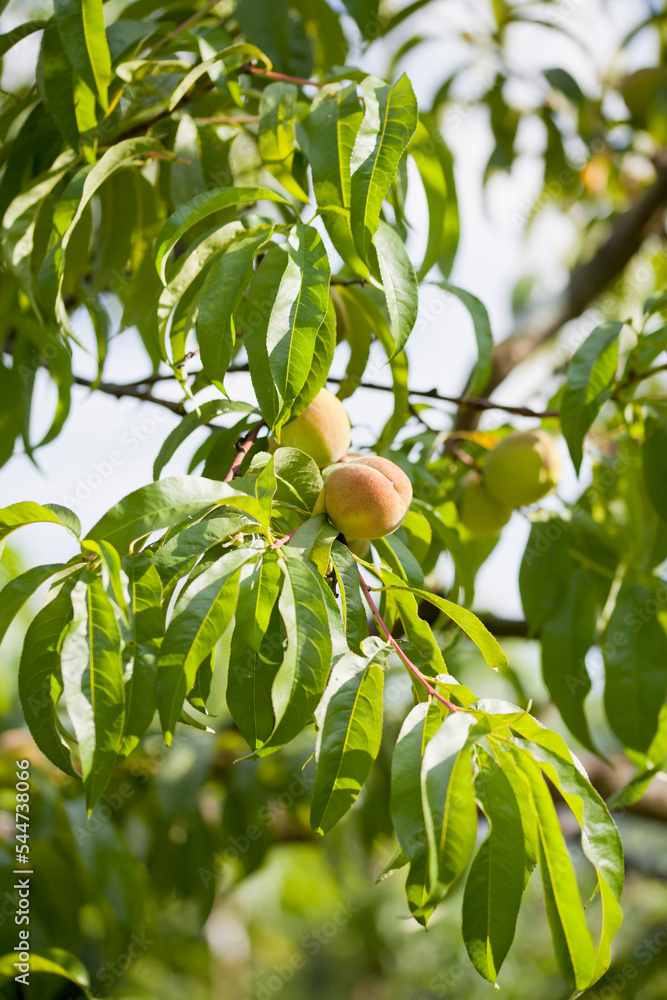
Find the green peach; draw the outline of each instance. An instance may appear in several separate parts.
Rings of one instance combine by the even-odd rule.
[[[533,503],[545,496],[555,488],[560,478],[561,467],[560,460],[554,439],[542,430],[512,432],[499,442],[488,455],[483,469],[484,485],[493,498],[503,505],[514,508]]]
[[[489,536],[496,533],[509,521],[511,514],[511,509],[500,503],[486,490],[481,474],[473,471],[467,474],[462,480],[459,502],[459,512],[460,520],[471,533],[479,537]]]
[[[342,404],[338,398],[323,388],[306,408],[297,416],[283,427],[279,436],[279,445],[300,449],[310,456],[320,468],[338,462],[348,451],[350,444],[350,421]]]

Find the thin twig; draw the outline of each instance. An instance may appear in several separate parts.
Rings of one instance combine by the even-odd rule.
[[[260,429],[264,424],[263,418],[250,430],[246,437],[238,442],[236,446],[238,450],[228,472],[224,478],[224,482],[229,482],[234,478],[244,459],[254,442]]]
[[[183,404],[167,400],[154,396],[149,389],[142,389],[138,386],[148,383],[141,383],[133,385],[121,385],[103,382],[97,383],[79,376],[74,376],[73,381],[77,384],[112,396],[119,399],[124,397],[128,397],[152,403],[165,408],[180,416],[185,413]]]
[[[397,654],[409,671],[425,688],[430,696],[435,698],[447,707],[450,711],[455,712],[459,710],[457,706],[443,697],[433,686],[414,663],[409,659],[392,635],[381,616],[368,587],[359,571],[360,584],[370,609],[377,623],[384,633],[386,640],[392,644]]]
[[[269,547],[270,549],[277,550],[289,541],[293,536],[296,532],[297,529],[295,529],[287,535],[273,541]]]
[[[644,371],[632,374],[625,379],[619,382],[611,398],[616,399],[618,393],[628,386],[646,380],[656,374],[667,371],[667,364],[655,366]]]
[[[319,88],[323,87],[327,85],[327,81],[318,81],[292,76],[269,70],[256,66],[251,63],[247,63],[239,68],[239,74],[243,73],[268,78],[285,82],[289,82],[303,86],[311,86]]]

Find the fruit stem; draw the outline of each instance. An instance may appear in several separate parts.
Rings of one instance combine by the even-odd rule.
[[[392,644],[397,654],[409,671],[425,688],[430,696],[435,698],[447,707],[450,711],[455,712],[459,710],[457,706],[444,698],[430,683],[419,669],[407,656],[396,641],[382,618],[368,587],[360,572],[359,574],[360,584],[370,609],[377,623],[382,630],[388,642]]]

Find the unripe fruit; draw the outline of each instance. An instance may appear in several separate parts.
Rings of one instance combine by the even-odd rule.
[[[459,505],[459,514],[461,522],[472,534],[482,537],[494,534],[498,531],[509,521],[511,514],[511,509],[500,503],[486,490],[481,474],[473,471],[466,475],[462,481]]]
[[[487,456],[483,471],[484,484],[488,492],[500,503],[513,508],[532,503],[547,495],[557,485],[561,470],[559,455],[553,438],[542,429],[508,434]]]
[[[409,479],[399,467],[389,460],[376,456],[355,458],[337,466],[326,476],[321,498],[317,506],[324,510],[332,523],[347,539],[376,539],[392,533],[400,526],[409,508],[412,498],[412,489]]]
[[[279,441],[280,445],[300,449],[310,456],[320,468],[338,462],[346,453],[350,446],[350,422],[347,414],[339,399],[323,388],[306,408],[296,417],[282,428]]]

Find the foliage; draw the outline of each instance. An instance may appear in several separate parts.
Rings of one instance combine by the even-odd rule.
[[[327,836],[355,804],[382,759],[391,770],[385,797],[399,849],[388,870],[405,869],[408,911],[423,926],[450,895],[462,887],[462,931],[470,961],[480,975],[495,984],[510,947],[531,874],[539,865],[556,960],[569,992],[579,995],[605,974],[621,919],[623,860],[620,838],[607,807],[563,738],[532,715],[529,704],[479,696],[450,674],[446,661],[461,642],[472,644],[491,672],[510,673],[500,644],[471,610],[476,573],[498,539],[477,539],[461,525],[455,506],[461,477],[507,432],[463,431],[446,442],[410,401],[407,343],[417,321],[420,284],[431,279],[469,311],[478,349],[468,395],[483,396],[493,375],[493,338],[486,308],[472,293],[449,282],[460,227],[451,157],[438,121],[454,79],[446,80],[430,109],[419,109],[408,76],[385,80],[347,64],[348,40],[333,5],[254,0],[199,5],[133,0],[105,23],[102,0],[56,0],[54,13],[1,38],[4,52],[31,31],[42,31],[35,87],[3,97],[0,105],[2,242],[2,462],[9,462],[18,438],[31,459],[66,428],[84,311],[94,329],[97,372],[89,387],[102,391],[109,337],[137,329],[153,372],[145,387],[167,374],[181,386],[180,423],[161,446],[151,482],[120,501],[85,532],[71,509],[26,501],[0,509],[0,539],[39,521],[61,526],[78,546],[68,563],[34,567],[7,580],[0,594],[0,633],[46,581],[49,595],[27,628],[17,679],[23,714],[37,747],[59,771],[82,783],[89,818],[154,734],[155,713],[167,748],[186,728],[208,734],[215,678],[225,678],[231,754],[256,763],[315,745],[316,766],[310,813],[312,834]],[[667,663],[664,475],[667,420],[661,400],[640,393],[667,343],[660,315],[667,302],[649,298],[638,325],[611,318],[597,325],[574,351],[554,402],[558,416],[535,414],[549,431],[561,430],[578,473],[589,433],[601,435],[589,488],[574,502],[535,512],[519,578],[528,628],[541,642],[543,679],[566,727],[582,746],[599,755],[603,747],[586,714],[589,649],[601,647],[606,667],[604,706],[608,725],[637,768],[641,789],[664,762]],[[375,349],[391,371],[395,408],[374,449],[397,463],[412,480],[415,501],[401,528],[360,558],[315,507],[324,479],[304,452],[268,444],[327,384],[338,344],[349,357],[339,396],[348,398],[361,383]],[[502,71],[484,94],[495,144],[486,175],[512,168],[520,114],[507,103]],[[609,125],[603,103],[586,97],[564,69],[552,69],[543,81],[575,117],[588,148]],[[557,174],[563,201],[581,192],[581,177],[567,165],[562,125],[551,96],[539,110],[547,135],[545,191]],[[390,655],[407,667],[413,700],[389,757],[383,749],[383,696]],[[582,850],[594,873],[589,907],[551,794],[555,789],[581,828]],[[407,252],[406,195],[411,185],[422,185],[428,209],[426,249],[414,263]],[[34,384],[44,368],[58,391],[47,433],[33,440]],[[401,24],[372,3],[345,3],[365,39]],[[208,431],[185,476],[159,477],[168,461],[201,427]],[[86,983],[72,957],[45,951],[41,967]],[[233,400],[229,373],[248,369],[256,396],[253,405]],[[455,578],[445,598],[427,577],[442,555],[452,560]],[[210,910],[215,879],[190,886],[186,870],[173,880]],[[495,40],[529,12],[498,2]],[[653,98],[633,100],[631,76],[624,84],[634,127],[651,112]],[[72,822],[54,799],[54,822],[72,852]],[[192,379],[186,365],[198,353],[203,367]]]

